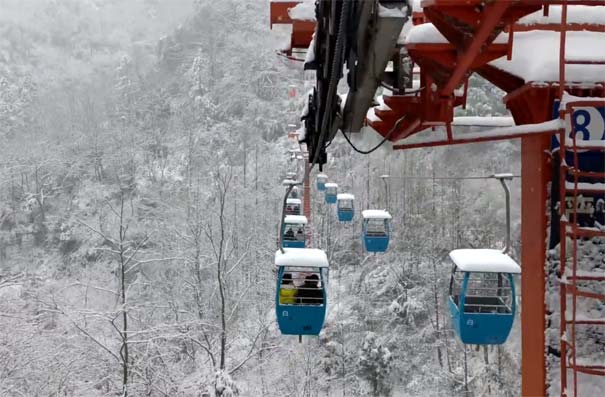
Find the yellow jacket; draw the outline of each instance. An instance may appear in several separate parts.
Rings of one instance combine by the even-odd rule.
[[[297,291],[295,288],[289,287],[291,288],[280,288],[279,299],[280,304],[295,304],[296,302],[296,297]]]

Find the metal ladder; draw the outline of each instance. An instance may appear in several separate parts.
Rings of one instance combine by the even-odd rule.
[[[589,302],[605,302],[605,269],[585,270],[586,262],[579,254],[579,247],[583,244],[590,244],[589,239],[603,238],[605,244],[605,230],[580,224],[578,210],[583,201],[584,195],[605,194],[605,172],[593,172],[580,169],[579,153],[599,152],[603,154],[603,162],[605,162],[605,143],[601,141],[578,141],[574,119],[574,111],[582,107],[603,106],[605,100],[580,100],[560,105],[559,113],[571,128],[564,127],[560,130],[559,137],[560,147],[559,151],[560,165],[559,179],[560,251],[560,347],[561,351],[560,364],[561,396],[578,396],[578,374],[584,374],[598,376],[605,376],[605,363],[584,361],[577,342],[578,334],[598,327],[597,333],[605,333],[605,318],[592,318],[578,313],[579,303],[583,306]],[[566,84],[565,73],[567,65],[584,65],[605,64],[605,62],[566,58],[566,43],[568,28],[568,1],[561,1],[560,55],[559,64],[559,98],[563,100]],[[603,5],[599,1],[593,5]]]

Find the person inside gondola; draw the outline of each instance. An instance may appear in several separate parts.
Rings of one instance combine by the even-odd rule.
[[[304,237],[303,229],[301,228],[299,228],[296,235],[296,240],[299,241],[304,241],[305,238]]]
[[[289,240],[294,240],[295,238],[294,232],[291,226],[287,229],[287,230],[285,234],[285,238]]]
[[[319,278],[317,274],[311,274],[305,278],[304,284],[299,288],[297,296],[299,304],[308,305],[323,305],[323,292],[319,285]]]
[[[284,305],[288,305],[295,304],[297,301],[296,294],[297,296],[297,290],[293,283],[293,281],[291,273],[285,273],[282,278],[282,282],[280,288],[279,296],[279,300],[280,304]]]

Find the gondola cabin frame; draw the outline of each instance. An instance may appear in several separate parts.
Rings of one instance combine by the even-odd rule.
[[[301,199],[300,188],[299,190],[298,186],[293,186],[288,196],[288,199]]]
[[[362,237],[364,242],[364,246],[367,252],[385,252],[388,248],[391,231],[391,221],[392,217],[389,212],[382,210],[364,210],[362,213],[363,220],[362,233]]]
[[[306,244],[305,237],[305,229],[308,222],[306,217],[301,215],[286,215],[284,219],[284,223],[282,241],[282,247],[287,248],[305,248]]]
[[[325,185],[328,181],[328,176],[324,174],[318,174],[316,178],[316,184],[318,191],[325,191]]]
[[[327,182],[329,183],[325,183],[325,202],[329,204],[336,204],[337,201],[338,185],[339,184]]]
[[[275,255],[275,264],[277,268],[277,279],[275,299],[276,303],[276,316],[279,328],[283,335],[319,335],[324,323],[328,305],[327,288],[329,280],[329,265],[327,257],[324,251],[317,249],[286,248],[283,253],[278,250]],[[296,290],[295,299],[285,297],[281,289],[287,286]],[[290,284],[284,284],[284,277],[288,273],[294,282]],[[315,286],[307,286],[315,276]]]
[[[287,187],[292,185],[292,187],[288,196],[288,198],[300,199],[300,194],[297,181],[290,179],[284,179],[281,184]]]
[[[355,211],[354,207],[354,203],[355,199],[354,195],[346,193],[337,194],[337,214],[339,222],[349,222],[353,220]]]
[[[491,249],[459,249],[450,252],[449,257],[453,263],[450,281],[448,302],[453,328],[463,343],[481,345],[503,344],[507,339],[513,324],[516,310],[515,285],[513,275],[521,272],[519,265],[508,255],[499,250]]]
[[[300,199],[296,198],[288,198],[286,201],[286,209],[285,211],[286,215],[302,215],[302,203]]]

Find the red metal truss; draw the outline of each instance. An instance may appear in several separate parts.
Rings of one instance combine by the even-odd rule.
[[[465,96],[454,95],[472,72],[476,72],[509,94],[505,99],[505,103],[510,110],[518,125],[543,122],[551,118],[554,99],[561,95],[550,87],[541,87],[537,84],[526,83],[519,77],[489,65],[493,60],[512,53],[514,31],[548,30],[553,24],[520,25],[515,22],[520,18],[541,9],[546,2],[537,0],[518,1],[496,0],[488,4],[480,0],[425,0],[422,4],[424,8],[425,20],[416,12],[413,21],[419,23],[429,20],[450,43],[407,43],[406,48],[413,61],[420,66],[422,79],[419,92],[411,99],[409,95],[384,97],[384,101],[391,109],[377,108],[374,113],[380,120],[373,118],[367,123],[383,136],[389,135],[391,141],[396,142],[434,125],[444,125],[449,132],[454,107],[465,104]],[[603,25],[571,24],[566,30],[604,31]],[[473,140],[449,140],[438,145],[486,141],[492,138],[486,137]],[[510,35],[507,43],[493,43],[494,38],[505,30]],[[395,145],[395,149],[407,149],[424,145],[403,143]],[[390,131],[403,114],[407,118],[400,123],[397,131]],[[425,146],[436,146],[434,142],[427,142]],[[567,90],[581,91],[568,85]],[[549,4],[561,4],[566,2],[558,1]],[[602,86],[597,86],[596,90],[602,92]],[[597,1],[590,5],[599,5]],[[575,5],[585,2],[574,2]],[[578,93],[583,96],[588,94]]]
[[[421,67],[421,84],[420,99],[404,96],[385,97],[384,101],[392,110],[374,110],[380,120],[372,119],[367,123],[385,137],[390,131],[389,139],[395,142],[434,125],[446,125],[448,130],[453,118],[453,108],[466,103],[466,95],[455,95],[462,85],[466,94],[467,80],[471,73],[477,72],[496,81],[510,92],[524,85],[523,80],[487,65],[488,63],[503,56],[510,56],[512,49],[512,38],[505,43],[494,43],[494,39],[506,28],[523,16],[539,10],[542,5],[528,4],[523,2],[495,1],[486,5],[481,1],[432,0],[423,2],[424,14],[450,43],[410,43],[405,46],[413,61]],[[390,132],[395,124],[405,114],[407,119],[399,125],[398,131]],[[405,144],[395,146],[399,149],[422,146]],[[448,139],[444,144],[466,143]],[[423,22],[418,16],[414,21]],[[409,128],[413,122],[416,128]],[[426,146],[435,146],[434,142]]]

